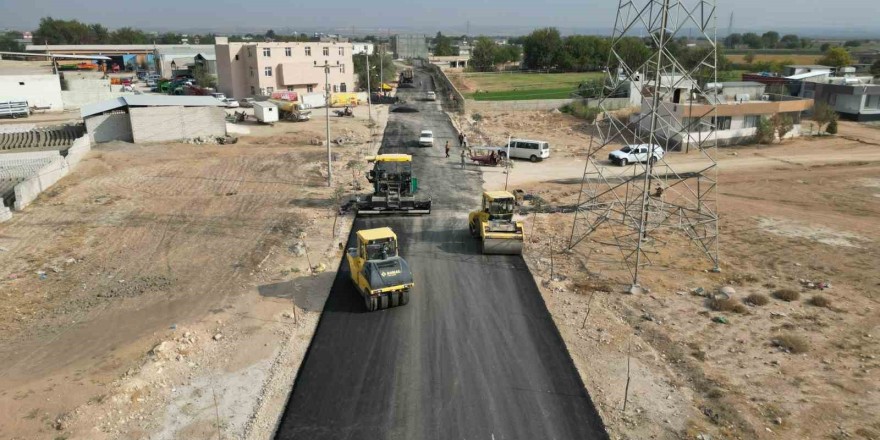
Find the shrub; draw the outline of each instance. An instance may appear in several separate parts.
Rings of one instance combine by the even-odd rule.
[[[732,299],[728,298],[714,298],[709,301],[709,308],[715,311],[722,311],[738,313],[746,313],[747,309],[743,305],[736,301]]]
[[[769,298],[765,295],[757,293],[753,293],[755,294],[751,294],[745,298],[745,303],[755,306],[761,306],[765,305],[769,303]]]
[[[579,118],[587,120],[589,122],[594,122],[595,120],[602,111],[598,108],[589,106],[579,101],[575,101],[562,107],[560,110],[563,112]]]
[[[472,119],[476,122],[480,122],[483,118],[481,114],[479,113],[473,113],[472,115]]]
[[[765,116],[761,116],[758,122],[756,131],[755,140],[758,143],[764,144],[768,144],[772,143],[775,138],[776,130],[773,124],[770,119]]]
[[[833,118],[827,126],[826,129],[826,133],[834,135],[838,133],[838,123],[837,118]]]
[[[799,300],[800,294],[798,291],[791,289],[781,289],[774,292],[774,297],[781,300],[788,302]]]
[[[819,307],[827,308],[831,306],[831,300],[824,296],[820,295],[816,295],[810,299],[809,303],[814,306]]]
[[[781,348],[793,354],[806,353],[810,348],[809,343],[805,338],[794,335],[782,335],[775,337],[772,341],[773,345]]]

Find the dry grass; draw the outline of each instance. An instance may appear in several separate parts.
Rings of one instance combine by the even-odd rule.
[[[792,354],[799,354],[808,352],[810,348],[810,344],[805,338],[794,335],[779,335],[772,340],[773,345],[781,348]]]
[[[748,309],[742,304],[732,299],[728,298],[716,298],[710,300],[708,304],[709,308],[714,311],[721,311],[739,313],[747,313]]]
[[[799,300],[800,294],[798,291],[791,289],[781,289],[774,292],[773,295],[776,298],[788,302]]]
[[[832,301],[828,298],[822,295],[816,295],[809,300],[809,304],[817,307],[830,308]]]
[[[761,306],[765,305],[769,303],[769,298],[765,295],[757,293],[753,293],[746,297],[744,301],[748,304],[755,306]]]

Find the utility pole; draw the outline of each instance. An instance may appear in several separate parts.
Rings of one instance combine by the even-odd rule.
[[[366,65],[366,76],[367,88],[368,96],[367,94],[368,108],[369,118],[371,122],[373,121],[371,99],[371,95],[370,78],[371,74],[369,60],[369,55],[368,51],[365,51]]]
[[[327,60],[325,60],[325,65],[317,66],[314,67],[324,69],[325,77],[325,103],[326,125],[326,141],[327,155],[328,187],[332,187],[332,160],[330,142],[330,123],[329,110],[331,102],[329,75],[331,67],[339,67],[337,66],[331,66]]]

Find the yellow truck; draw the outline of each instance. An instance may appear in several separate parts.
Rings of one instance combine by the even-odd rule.
[[[330,107],[343,107],[347,106],[354,107],[360,105],[361,101],[358,93],[331,93],[331,98]]]
[[[412,273],[407,262],[398,255],[398,243],[396,234],[389,227],[382,227],[373,229],[361,230],[356,233],[357,241],[357,247],[348,249],[346,255],[353,284],[364,299],[367,310],[372,311],[405,305],[409,302],[409,294],[414,285]]]
[[[506,191],[488,191],[483,193],[481,209],[471,212],[468,219],[470,232],[473,237],[481,239],[481,249],[484,254],[504,254],[517,255],[522,254],[524,241],[524,223],[512,220],[516,203],[515,195]]]

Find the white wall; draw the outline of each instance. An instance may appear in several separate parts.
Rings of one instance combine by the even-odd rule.
[[[226,136],[225,110],[220,107],[138,107],[129,109],[133,142],[138,143],[175,141],[197,137]]]
[[[61,92],[61,88],[59,79],[57,75],[49,74],[33,74],[31,75],[0,75],[0,101],[19,99],[25,99],[30,107],[49,107],[48,111],[59,112],[64,110]]]
[[[92,142],[97,143],[109,142],[116,140],[128,142],[133,142],[131,125],[129,121],[129,115],[125,113],[113,113],[91,116],[85,119],[86,129]]]
[[[864,101],[865,95],[849,95],[837,94],[834,107],[836,111],[844,113],[859,114],[864,107]]]
[[[36,199],[40,194],[66,175],[75,168],[82,159],[92,149],[88,136],[83,136],[75,140],[68,152],[68,157],[61,157],[59,151],[14,153],[5,153],[1,157],[12,159],[18,157],[23,159],[38,160],[44,160],[44,165],[32,171],[29,178],[19,183],[14,187],[15,197],[14,209],[18,211],[22,210]],[[0,207],[0,222],[4,215]]]

